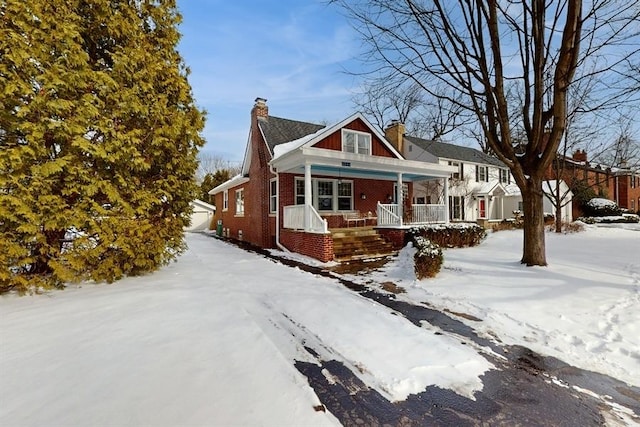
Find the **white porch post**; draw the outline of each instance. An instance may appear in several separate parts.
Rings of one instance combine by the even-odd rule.
[[[304,211],[304,227],[305,231],[309,231],[311,224],[311,212],[310,207],[312,204],[311,171],[311,165],[305,162],[304,186],[305,190],[304,197],[304,202],[305,206]]]
[[[449,219],[450,215],[449,210],[450,209],[448,197],[449,197],[449,191],[448,187],[449,183],[449,178],[445,176],[444,181],[444,189],[443,193],[445,210],[445,224],[449,224]]]
[[[398,212],[400,224],[400,226],[403,226],[403,194],[402,183],[403,185],[402,177],[402,173],[398,173],[397,178],[397,186],[396,184],[397,190],[396,199],[398,206]]]

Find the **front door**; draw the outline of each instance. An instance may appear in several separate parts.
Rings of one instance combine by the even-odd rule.
[[[486,218],[486,200],[483,198],[479,200],[479,218]]]

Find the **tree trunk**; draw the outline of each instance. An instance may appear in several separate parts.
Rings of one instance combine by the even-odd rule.
[[[561,233],[562,231],[562,206],[559,200],[555,208],[555,232],[557,233]]]
[[[555,202],[555,233],[562,233],[562,206],[564,199],[560,192],[560,181],[559,174],[556,174],[556,180],[554,192]]]
[[[528,266],[546,266],[545,236],[544,227],[543,202],[542,180],[531,177],[527,182],[526,189],[522,191],[524,220],[524,239],[522,263]]]

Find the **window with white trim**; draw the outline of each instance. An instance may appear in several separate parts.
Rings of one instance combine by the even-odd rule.
[[[451,220],[465,220],[464,211],[464,196],[449,196],[449,216]]]
[[[305,201],[305,183],[304,179],[300,178],[296,178],[295,181],[295,204],[298,205],[304,205]]]
[[[342,151],[351,153],[362,154],[368,155],[371,154],[371,134],[362,132],[355,131],[347,129],[342,129]]]
[[[462,163],[453,161],[448,161],[448,165],[451,166],[457,167],[458,168],[458,172],[454,172],[452,175],[452,178],[455,179],[460,179],[462,176]]]
[[[237,215],[244,215],[245,206],[244,203],[244,189],[239,189],[235,192],[236,196],[235,213]]]
[[[476,165],[476,182],[488,182],[488,175],[487,166],[484,166]]]
[[[349,211],[353,210],[354,203],[353,198],[353,182],[349,180],[321,179],[312,179],[312,204],[319,212],[330,212]],[[295,205],[304,205],[305,182],[303,178],[295,178]]]
[[[334,211],[334,188],[333,181],[327,180],[317,180],[317,207],[318,211]]]
[[[227,211],[228,209],[228,200],[229,202],[228,190],[224,190],[223,193],[223,211]]]
[[[270,202],[269,206],[270,208],[270,213],[275,213],[277,209],[277,182],[275,178],[270,180]]]
[[[499,169],[500,179],[500,183],[503,183],[510,184],[510,174],[508,169]]]
[[[343,211],[348,211],[353,210],[353,186],[351,181],[338,181],[337,186],[337,194],[338,210]]]

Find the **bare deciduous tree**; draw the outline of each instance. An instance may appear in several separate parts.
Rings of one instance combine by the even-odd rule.
[[[580,0],[517,0],[507,1],[487,0],[331,0],[341,5],[355,21],[357,29],[370,49],[365,56],[376,70],[391,71],[411,79],[427,93],[435,97],[432,82],[434,78],[462,97],[445,96],[449,100],[475,116],[490,150],[509,167],[522,194],[525,218],[522,263],[529,265],[546,265],[542,184],[545,171],[555,157],[567,123],[567,97],[577,69],[588,69],[597,81],[600,106],[633,101],[639,93],[627,84],[629,64],[637,64],[640,48],[637,25],[640,14],[639,6],[612,0],[593,0],[585,4]],[[522,100],[520,108],[514,108],[513,95],[518,94]],[[513,141],[513,134],[522,130],[524,141]]]
[[[213,175],[220,170],[228,170],[230,176],[235,176],[240,172],[241,166],[237,163],[225,159],[221,156],[205,152],[201,152],[198,157],[199,163],[196,173],[196,179],[199,184],[203,181],[206,175]]]

